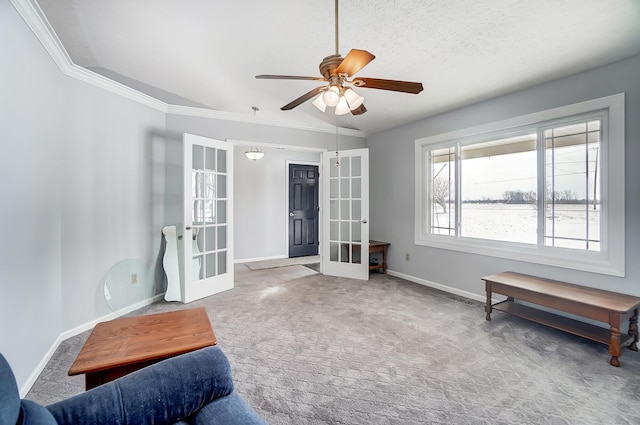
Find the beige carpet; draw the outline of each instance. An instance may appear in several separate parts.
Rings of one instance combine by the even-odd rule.
[[[640,354],[624,348],[620,368],[610,366],[606,346],[496,311],[487,323],[483,304],[382,274],[372,274],[369,282],[320,275],[304,265],[254,271],[236,264],[236,288],[187,305],[162,301],[134,312],[144,314],[205,306],[220,346],[230,359],[236,388],[270,425],[330,425],[521,424],[640,424]],[[46,404],[84,390],[83,376],[67,376],[68,369],[88,335],[88,331],[62,343],[27,397]]]
[[[250,262],[244,263],[249,269],[254,270],[261,270],[274,268],[285,267],[295,265],[304,265],[318,263],[320,262],[320,258],[319,254],[314,256],[309,256],[289,258],[278,259],[259,261]]]

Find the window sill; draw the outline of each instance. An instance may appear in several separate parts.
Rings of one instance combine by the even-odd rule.
[[[620,261],[611,260],[602,252],[584,252],[577,253],[573,250],[557,248],[547,248],[541,249],[535,246],[515,243],[496,242],[487,240],[465,239],[460,240],[445,236],[423,235],[414,239],[416,245],[486,256],[519,261],[607,275],[625,277],[625,267],[624,260]]]

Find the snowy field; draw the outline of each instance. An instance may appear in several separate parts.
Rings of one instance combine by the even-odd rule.
[[[462,203],[461,236],[513,242],[537,244],[537,227],[536,208],[528,204],[488,204]],[[592,206],[578,205],[558,205],[552,215],[551,209],[547,209],[546,220],[546,236],[556,235],[555,246],[582,249],[586,248],[586,238],[590,239],[589,250],[599,250],[599,243],[595,242],[600,240],[600,212],[599,207],[595,211]],[[446,213],[438,213],[434,215],[434,225],[446,228],[450,219],[453,224],[453,211]],[[560,238],[579,239],[579,241],[557,239]],[[548,238],[547,245],[551,245],[552,241]],[[448,234],[445,230],[441,234]]]

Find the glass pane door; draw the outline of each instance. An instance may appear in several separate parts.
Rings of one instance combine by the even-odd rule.
[[[233,287],[233,275],[231,242],[231,206],[233,149],[229,143],[197,136],[185,134],[184,138],[185,178],[184,257],[184,292],[185,302],[189,302]]]
[[[340,151],[337,157],[331,153],[325,153],[323,186],[328,189],[323,190],[323,236],[321,243],[323,250],[323,273],[333,275],[368,280],[369,246],[369,233],[368,214],[369,208],[368,149],[359,149],[348,151]]]

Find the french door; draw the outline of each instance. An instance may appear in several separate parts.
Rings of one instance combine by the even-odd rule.
[[[232,197],[233,191],[233,145],[226,142],[189,134],[184,134],[184,173],[183,177],[184,191],[182,246],[184,263],[182,281],[183,302],[187,303],[234,287],[233,250],[233,231],[232,227],[233,207]]]
[[[368,280],[369,272],[369,149],[352,150],[339,151],[337,155],[327,152],[323,156],[322,232],[321,246],[322,250],[322,274]]]

